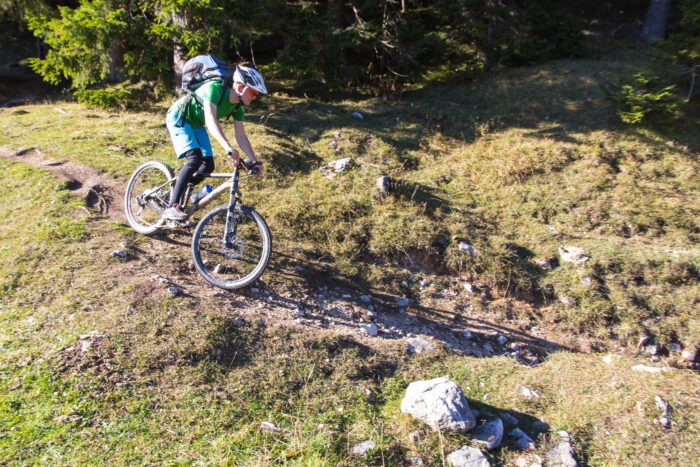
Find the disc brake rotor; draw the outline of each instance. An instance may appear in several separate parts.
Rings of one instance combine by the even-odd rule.
[[[235,259],[240,258],[243,254],[245,247],[244,240],[237,236],[231,232],[227,234],[225,239],[222,243],[222,252],[227,258],[231,259]]]

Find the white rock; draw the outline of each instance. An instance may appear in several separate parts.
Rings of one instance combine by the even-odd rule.
[[[95,342],[94,341],[86,340],[81,342],[81,348],[82,352],[88,352],[95,344]]]
[[[530,455],[519,457],[515,462],[516,467],[542,467],[543,465],[542,458],[535,454],[530,454]]]
[[[464,433],[473,428],[476,423],[474,416],[469,408],[466,398],[460,388],[447,377],[413,382],[407,388],[405,396],[401,403],[401,411],[414,417],[430,426],[434,430],[450,430]]]
[[[359,297],[361,302],[369,303],[371,301],[370,299],[367,295],[363,295]]]
[[[530,399],[537,398],[541,396],[535,391],[523,386],[519,386],[518,390],[520,395]]]
[[[470,293],[474,293],[475,291],[473,285],[469,283],[464,283],[463,286],[466,292]]]
[[[589,256],[586,255],[584,250],[578,247],[572,246],[567,246],[561,245],[558,249],[559,254],[564,262],[567,262],[575,264],[580,264],[584,263],[590,259]]]
[[[632,370],[640,372],[657,373],[665,372],[668,370],[665,368],[653,367],[642,364],[641,364],[631,367]]]
[[[468,446],[464,446],[451,453],[447,457],[447,462],[450,466],[457,467],[490,467],[490,464],[483,454],[479,449]]]
[[[353,112],[351,115],[356,118],[361,119],[363,119],[364,118],[362,114],[358,112]]]
[[[683,350],[682,349],[680,345],[676,343],[669,343],[668,346],[669,350],[673,351],[671,352],[679,353]]]
[[[546,227],[551,233],[555,235],[557,234],[557,229],[550,225],[546,225]]]
[[[408,460],[409,464],[409,465],[418,466],[423,466],[425,465],[423,461],[420,457],[412,457]]]
[[[368,452],[376,449],[376,442],[369,440],[362,442],[357,444],[353,446],[351,450],[351,454],[355,456],[363,456]]]
[[[534,441],[528,435],[518,428],[514,428],[509,434],[510,437],[513,438],[517,447],[522,450],[534,450],[536,447]]]
[[[416,354],[420,354],[426,352],[430,352],[435,350],[431,343],[425,339],[421,337],[413,337],[406,340],[407,347],[410,352]]]
[[[365,325],[361,327],[361,330],[369,335],[374,337],[378,335],[378,329],[376,325],[374,324],[368,324],[370,325]]]
[[[475,248],[470,244],[467,242],[461,241],[463,242],[459,242],[458,247],[459,250],[468,253],[472,254],[476,254],[477,252]]]
[[[499,335],[497,338],[497,340],[498,344],[502,346],[506,344],[508,340],[507,337],[503,336],[504,335]]]
[[[113,257],[125,258],[127,256],[127,252],[123,250],[116,250],[112,252],[111,255]]]
[[[682,359],[690,362],[694,362],[696,360],[697,356],[697,352],[695,348],[691,348],[693,349],[686,349],[682,351],[681,357]]]
[[[471,331],[467,330],[466,330],[462,332],[463,337],[467,340],[468,340],[472,338],[472,334]]]
[[[168,288],[168,292],[172,294],[173,295],[178,295],[180,294],[180,290],[176,287],[172,286]]]
[[[646,347],[645,346],[645,350],[648,354],[653,355],[658,355],[660,350],[660,348],[658,345],[654,344]]]
[[[477,443],[485,444],[486,451],[489,451],[501,445],[502,438],[504,433],[504,428],[502,420],[495,416],[487,418],[486,422],[476,427],[471,436]]]
[[[395,297],[394,298],[398,307],[403,308],[407,307],[409,305],[409,301],[407,298]]]
[[[571,438],[567,432],[564,431],[560,431],[556,434],[559,440],[556,446],[549,451],[547,457],[547,467],[577,467],[577,463],[574,457],[574,452],[571,443]]]
[[[616,355],[612,354],[608,354],[601,358],[608,365],[613,363],[613,362],[617,357]]]
[[[659,414],[657,421],[662,426],[667,429],[671,428],[671,422],[668,403],[661,398],[660,396],[656,395],[655,398],[655,403],[657,411]]]
[[[131,248],[130,244],[126,243],[127,242],[123,242],[119,245],[124,249],[129,249]]]

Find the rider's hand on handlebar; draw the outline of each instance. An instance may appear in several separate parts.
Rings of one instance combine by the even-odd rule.
[[[263,169],[262,162],[256,160],[254,161],[250,159],[243,160],[244,169],[251,175],[258,176],[262,175]]]
[[[227,150],[227,154],[230,158],[235,166],[237,166],[240,160],[240,155],[238,151],[232,148],[228,152]]]

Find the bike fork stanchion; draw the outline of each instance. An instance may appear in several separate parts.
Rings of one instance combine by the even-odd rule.
[[[227,213],[226,216],[226,222],[224,234],[224,238],[222,240],[223,247],[225,248],[227,244],[229,233],[236,234],[238,215],[234,213],[237,199],[236,198],[236,192],[238,191],[239,169],[236,165],[232,179],[232,183]],[[233,219],[233,230],[230,232],[232,221]]]

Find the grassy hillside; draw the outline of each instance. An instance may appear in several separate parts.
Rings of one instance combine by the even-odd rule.
[[[407,436],[420,425],[398,411],[406,384],[416,379],[450,375],[464,390],[473,409],[514,414],[525,431],[538,438],[538,453],[544,456],[557,429],[571,432],[580,461],[593,465],[683,465],[699,455],[697,373],[674,366],[676,352],[660,356],[666,372],[650,375],[631,371],[631,366],[650,357],[634,348],[643,334],[659,344],[693,348],[700,340],[698,309],[698,151],[697,116],[688,116],[671,128],[627,128],[618,124],[598,85],[601,79],[635,69],[645,54],[632,50],[624,58],[564,61],[492,75],[467,84],[432,84],[391,101],[377,99],[327,103],[278,95],[265,97],[249,109],[246,126],[260,158],[266,162],[266,177],[245,182],[243,198],[265,216],[273,233],[276,253],[257,291],[226,295],[205,286],[189,265],[189,232],[180,229],[151,238],[135,235],[127,226],[90,210],[46,170],[0,159],[0,307],[0,458],[5,463],[201,463],[321,465],[404,464],[414,456],[434,466],[469,437],[430,433],[416,445]],[[163,122],[167,102],[138,113],[109,113],[60,101],[5,109],[0,114],[0,146],[14,150],[37,149],[46,159],[75,161],[101,170],[121,184],[142,161],[160,159],[176,166]],[[419,322],[411,332],[426,334],[448,316],[450,327],[469,322],[559,344],[570,352],[540,352],[542,363],[531,368],[505,356],[478,358],[456,354],[444,346],[431,356],[409,356],[402,340],[373,338],[293,325],[293,304],[286,321],[272,315],[273,302],[317,298],[321,292],[339,302],[343,293],[371,295],[381,319],[398,316],[391,295],[412,298],[407,314]],[[317,169],[335,159],[350,156],[357,165],[332,181]],[[671,403],[674,424],[668,431],[655,424],[654,395]],[[591,259],[578,267],[560,260],[559,245],[581,246]],[[349,456],[349,447],[367,438],[377,442],[379,449],[361,460]],[[522,454],[509,444],[491,454],[495,465],[512,465]],[[396,180],[392,196],[380,200],[373,183],[382,174]],[[171,296],[161,278],[184,285],[185,295]],[[521,384],[543,395],[533,401],[517,396]],[[109,254],[126,241],[130,255],[123,261]],[[620,354],[608,364],[590,349]],[[459,251],[461,241],[471,243],[478,254]],[[274,423],[281,431],[261,431],[262,421]],[[228,168],[219,156],[217,170]]]

